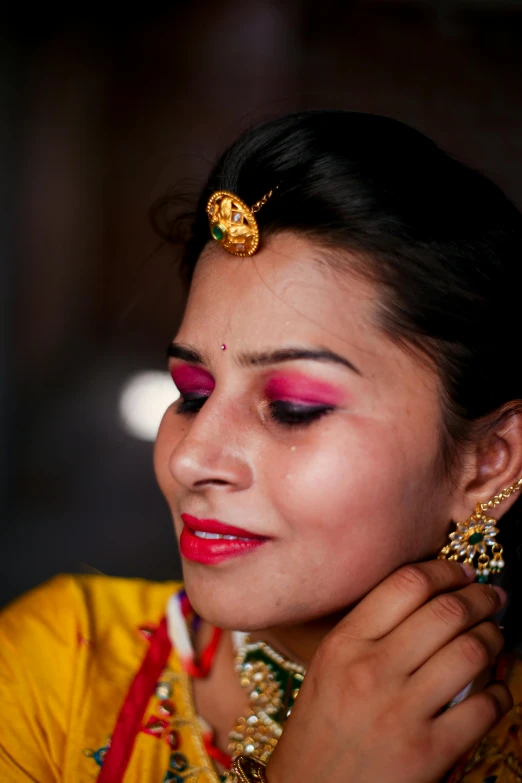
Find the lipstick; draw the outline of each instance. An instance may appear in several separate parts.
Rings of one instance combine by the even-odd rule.
[[[254,534],[246,530],[210,519],[202,520],[187,514],[181,514],[184,525],[180,539],[180,549],[182,556],[189,560],[207,565],[217,564],[227,559],[248,553],[270,539]]]

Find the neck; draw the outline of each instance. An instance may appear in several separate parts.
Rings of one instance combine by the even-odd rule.
[[[346,612],[339,612],[310,622],[296,625],[275,627],[248,633],[251,641],[263,641],[267,643],[283,656],[294,662],[304,666],[308,666],[321,641],[337,624],[345,616]]]

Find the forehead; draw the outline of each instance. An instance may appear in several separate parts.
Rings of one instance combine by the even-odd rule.
[[[374,324],[376,305],[376,292],[373,287],[353,275],[336,272],[326,264],[324,251],[305,240],[291,235],[279,235],[268,240],[260,251],[250,258],[237,258],[216,245],[210,245],[198,261],[179,337],[193,342],[197,334],[201,340],[211,331],[220,339],[233,336],[237,348],[240,343],[258,347],[297,341],[325,346],[340,351],[345,343],[362,350],[375,349],[386,338]],[[351,263],[347,257],[347,270]]]
[[[244,259],[233,256],[215,244],[208,247],[198,262],[184,317],[176,340],[192,347],[207,357],[214,369],[232,366],[230,361],[242,353],[289,348],[315,348],[331,350],[358,367],[360,382],[369,406],[394,416],[398,410],[422,410],[426,420],[440,417],[440,386],[437,372],[385,333],[378,325],[379,290],[350,272],[350,260],[347,256],[347,273],[328,267],[321,249],[298,237],[281,235],[269,239],[255,255]],[[226,353],[219,349],[223,343],[228,347]]]

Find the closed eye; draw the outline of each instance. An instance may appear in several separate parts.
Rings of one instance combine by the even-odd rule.
[[[273,420],[282,425],[291,426],[305,426],[310,424],[333,411],[334,407],[330,405],[315,405],[313,406],[277,400],[270,402],[269,406],[270,414]]]
[[[197,413],[210,395],[202,395],[186,393],[186,394],[181,395],[176,407],[176,414],[184,414]]]
[[[270,402],[269,409],[271,418],[277,423],[284,426],[305,426],[313,423],[334,410],[334,406],[326,405],[316,405],[312,406],[278,400]],[[194,414],[200,411],[203,405],[210,395],[192,394],[188,393],[181,396],[176,408],[176,414]]]

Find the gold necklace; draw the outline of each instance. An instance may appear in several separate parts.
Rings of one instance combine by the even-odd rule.
[[[290,714],[306,672],[305,668],[285,658],[264,642],[251,642],[247,634],[236,632],[233,637],[237,650],[235,669],[239,676],[241,685],[247,691],[251,706],[246,717],[239,717],[229,735],[230,743],[228,749],[233,759],[241,755],[247,755],[266,763],[278,742],[283,730],[283,724]]]

